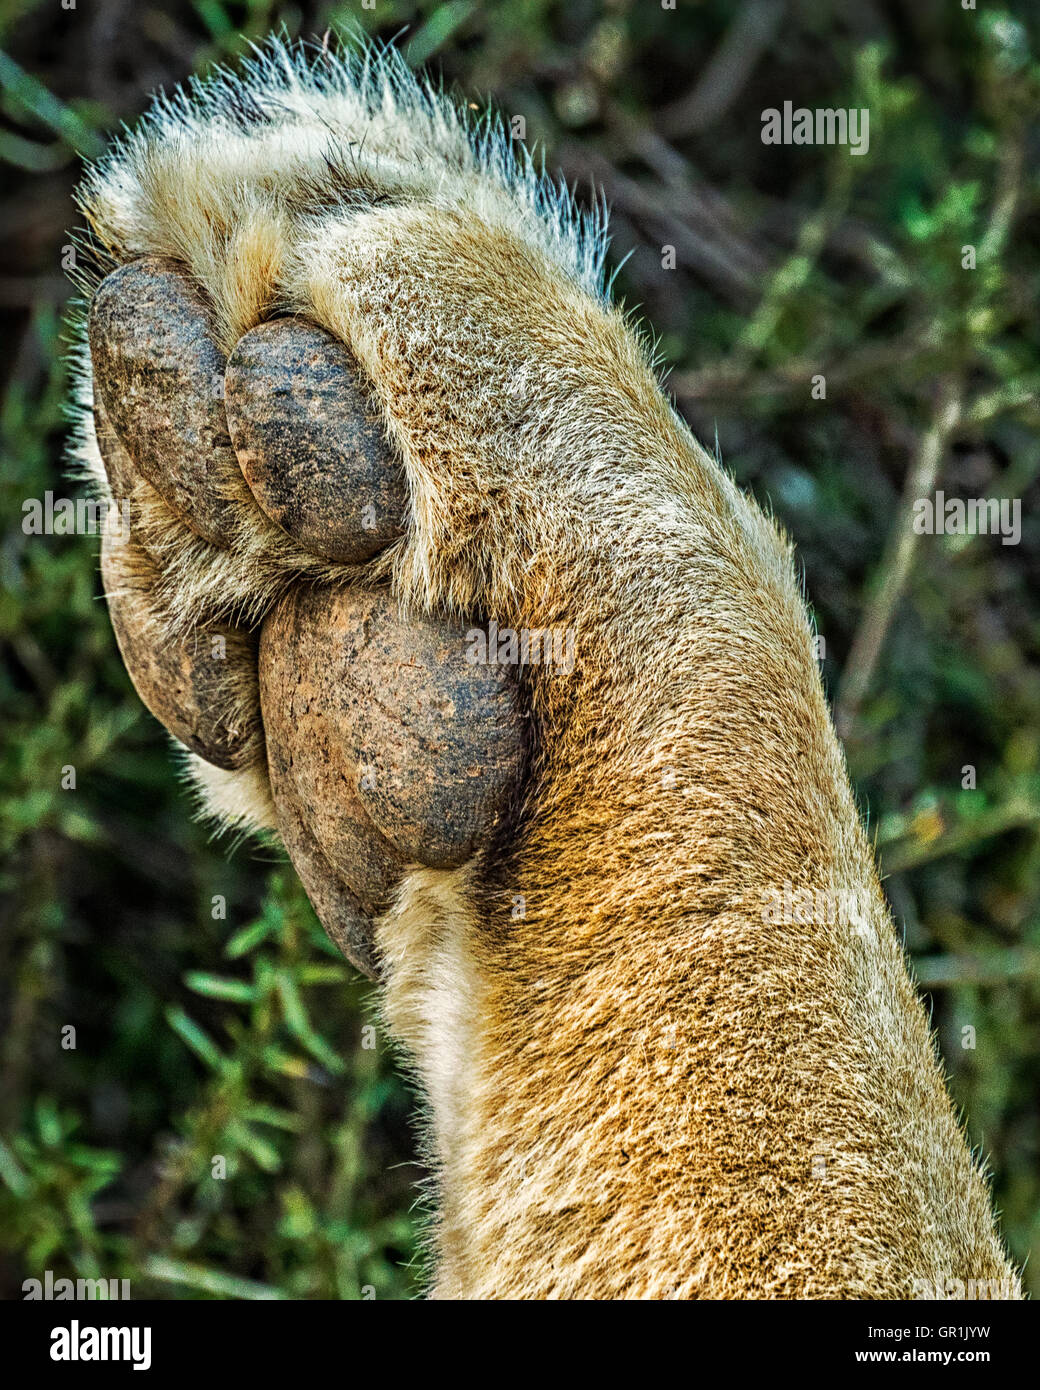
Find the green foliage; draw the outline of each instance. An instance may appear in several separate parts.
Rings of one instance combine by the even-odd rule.
[[[974,13],[946,0],[851,10],[833,0],[790,0],[767,35],[756,31],[766,7],[716,0],[666,11],[642,0],[379,1],[374,13],[355,3],[195,0],[132,6],[117,27],[39,0],[18,0],[0,19],[0,155],[13,179],[6,277],[0,568],[0,790],[0,1276],[6,1293],[41,1271],[131,1279],[134,1294],[173,1297],[401,1297],[413,1291],[415,1167],[406,1096],[379,1028],[366,1049],[364,991],[330,950],[289,870],[210,842],[190,817],[162,733],[136,700],[114,649],[89,538],[25,537],[19,524],[23,499],[61,491],[60,259],[78,158],[142,108],[149,88],[234,56],[280,22],[291,35],[362,26],[405,43],[481,110],[492,94],[584,195],[593,176],[612,204],[619,292],[654,324],[677,404],[743,483],[771,504],[798,544],[857,790],[878,839],[891,901],[932,1006],[937,1035],[972,1140],[989,1154],[1006,1234],[1018,1260],[1040,1247],[1040,1131],[1035,1080],[1040,1041],[1040,615],[1038,241],[1036,16],[981,5]],[[1022,498],[1023,540],[1014,548],[986,536],[905,538],[911,472],[954,496]],[[762,145],[760,113],[789,99],[806,106],[870,108],[870,152]],[[730,33],[753,61],[716,64]],[[922,443],[936,430],[941,448],[932,471]],[[826,402],[809,393],[816,373],[827,376]],[[676,270],[662,270],[663,245],[677,247]],[[72,765],[77,788],[62,790],[62,768]]]

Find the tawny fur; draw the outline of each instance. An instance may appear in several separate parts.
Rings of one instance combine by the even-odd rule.
[[[813,658],[811,632],[787,541],[696,441],[663,395],[646,345],[602,290],[603,230],[515,154],[494,124],[472,130],[450,102],[416,82],[393,53],[309,62],[275,45],[240,78],[222,77],[159,105],[88,179],[82,201],[103,268],[153,252],[183,260],[209,295],[223,346],[272,313],[298,312],[340,336],[359,360],[407,473],[412,509],[407,536],[355,577],[388,578],[412,612],[492,615],[504,628],[574,628],[578,645],[572,674],[532,666],[521,671],[537,729],[536,759],[515,835],[457,872],[413,872],[378,930],[388,975],[384,1016],[411,1053],[427,1094],[439,1191],[437,1295],[475,1297],[904,1298],[939,1280],[1017,1280],[995,1231],[986,1186],[956,1120],[860,822]],[[157,504],[150,527],[176,557],[166,597],[174,623],[220,609],[258,619],[285,582],[333,571],[248,515],[228,556],[195,541]],[[862,924],[768,923],[762,904],[786,884],[854,893],[866,909]],[[272,824],[263,765],[237,774],[204,772],[216,809],[239,823]],[[99,474],[89,418],[83,418],[83,454]]]

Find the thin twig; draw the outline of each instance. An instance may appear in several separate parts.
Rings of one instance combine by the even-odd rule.
[[[933,494],[945,449],[963,416],[972,417],[974,407],[964,408],[961,380],[948,377],[941,384],[938,404],[931,426],[922,441],[913,467],[909,473],[897,517],[891,531],[882,565],[883,578],[860,623],[845,668],[835,708],[835,724],[840,736],[847,739],[868,690],[898,602],[910,573],[918,539],[912,525],[914,501]],[[1012,227],[1021,190],[1023,159],[1021,130],[1016,138],[1008,140],[1001,154],[992,209],[979,247],[982,260],[992,260],[1003,250]]]
[[[1040,827],[1040,804],[1016,797],[973,818],[958,822],[930,840],[922,840],[913,835],[903,836],[879,847],[879,857],[885,876],[915,868],[938,859],[971,851],[982,842],[1013,830]]]
[[[1011,948],[975,956],[943,955],[922,958],[914,962],[914,973],[919,984],[927,990],[966,984],[1001,984],[1013,978],[1040,974],[1040,952],[1026,948]]]
[[[721,363],[705,369],[674,373],[669,379],[669,388],[679,400],[715,400],[804,393],[813,374],[822,370],[820,357],[799,357],[771,364],[769,370],[754,370],[741,363]],[[912,329],[899,341],[874,344],[826,367],[827,389],[849,386],[861,394],[891,380],[893,372],[899,371],[902,386],[915,379],[912,370],[920,364],[924,350],[920,337]]]
[[[690,268],[703,275],[725,299],[745,312],[758,300],[762,272],[749,268],[750,248],[738,244],[720,224],[717,212],[699,207],[694,195],[690,193],[684,220],[680,220],[654,189],[618,172],[607,158],[589,149],[567,144],[558,150],[558,161],[570,183],[592,178],[603,190],[609,202],[620,207],[631,217],[660,231],[676,249]]]
[[[962,388],[960,380],[951,377],[943,380],[933,420],[922,439],[907,478],[898,511],[890,532],[881,566],[882,580],[869,602],[856,634],[844,671],[835,711],[835,723],[840,737],[847,738],[870,686],[893,616],[911,570],[919,538],[912,525],[915,501],[934,494],[941,464],[951,437],[959,422],[962,411]]]
[[[786,7],[785,0],[747,0],[733,20],[721,42],[704,67],[691,91],[681,99],[657,113],[655,124],[668,136],[686,136],[704,131],[720,119],[733,104],[758,61],[773,39]]]

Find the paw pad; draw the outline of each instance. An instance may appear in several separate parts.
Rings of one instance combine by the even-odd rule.
[[[226,407],[231,436],[245,480],[264,513],[306,549],[324,558],[352,564],[366,561],[403,533],[407,499],[403,471],[390,455],[378,420],[371,414],[357,384],[357,366],[348,349],[318,327],[291,319],[262,324],[240,338],[227,363]]]
[[[131,540],[104,539],[102,574],[119,647],[142,701],[175,737],[211,764],[234,771],[266,762],[281,838],[330,937],[362,971],[376,973],[371,920],[387,908],[407,865],[457,868],[488,843],[512,802],[523,764],[522,720],[517,683],[503,668],[467,662],[466,625],[442,619],[403,620],[388,593],[342,582],[343,565],[362,565],[404,534],[408,502],[403,468],[392,455],[349,350],[322,329],[297,319],[273,320],[244,334],[225,362],[211,329],[209,308],[185,268],[147,257],[117,269],[97,288],[89,319],[97,440],[113,494],[131,501]],[[205,546],[182,573],[174,564],[176,548],[210,543],[214,588],[230,563],[248,566],[287,535],[305,563],[260,605],[268,610],[258,632],[210,621],[186,628],[178,608],[197,613],[206,583]],[[139,508],[171,512],[158,541],[137,523]]]

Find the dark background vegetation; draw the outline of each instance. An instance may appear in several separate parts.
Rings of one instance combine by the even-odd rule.
[[[772,506],[797,540],[852,770],[972,1141],[990,1154],[1006,1235],[1019,1261],[1040,1243],[1037,1084],[1040,1031],[1040,752],[1037,291],[1040,250],[1035,12],[946,0],[706,0],[663,11],[658,0],[521,0],[351,4],[116,0],[6,0],[0,11],[0,153],[7,183],[0,293],[3,388],[0,811],[0,1294],[17,1298],[29,1274],[130,1277],[135,1297],[404,1297],[415,1291],[415,1163],[408,1096],[379,1033],[366,1034],[366,991],[327,945],[291,872],[275,858],[214,842],[191,817],[162,732],[131,691],[100,600],[94,539],[23,536],[21,502],[62,484],[63,307],[69,293],[61,264],[81,162],[142,110],[151,91],[234,55],[279,23],[294,37],[353,22],[385,38],[405,29],[406,50],[481,107],[494,97],[585,196],[594,178],[612,205],[619,292],[655,324],[678,405],[744,484]],[[1024,531],[1018,548],[989,537],[913,537],[906,505],[938,487],[955,496],[1022,498]],[[760,112],[783,103],[870,108],[871,151],[762,145]],[[227,1181],[210,1181],[212,1154],[227,1157]],[[827,401],[810,399],[810,377],[826,374]],[[978,269],[960,267],[967,243],[977,246]],[[63,1026],[77,1029],[76,1050],[61,1049]],[[676,270],[661,269],[664,245],[676,247]],[[72,764],[77,788],[61,790],[62,767]]]

